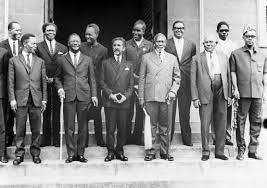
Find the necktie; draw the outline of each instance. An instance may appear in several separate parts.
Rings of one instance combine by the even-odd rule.
[[[157,52],[159,53],[159,57],[162,63],[162,55],[161,51]]]
[[[77,62],[77,54],[74,54],[74,67],[76,68],[78,63]]]
[[[119,65],[120,64],[120,60],[119,56],[116,56],[116,61]]]
[[[212,57],[212,53],[210,53],[210,72],[212,79],[214,76],[214,71],[215,67],[214,62]]]
[[[30,56],[30,53],[27,54],[27,59],[26,63],[29,70],[31,70]]]
[[[17,55],[16,48],[16,44],[14,40],[13,43],[13,56],[16,56]]]
[[[51,54],[55,53],[53,51],[52,41],[48,41],[50,42],[50,54]]]

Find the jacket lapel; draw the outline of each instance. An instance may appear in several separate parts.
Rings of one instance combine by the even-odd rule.
[[[65,56],[65,57],[67,60],[71,65],[75,70],[75,68],[72,61],[69,53],[68,52]]]
[[[30,71],[27,65],[26,66],[26,62],[24,57],[21,53],[19,56],[19,59],[24,66],[28,74],[30,73]]]
[[[171,50],[177,58],[178,62],[179,64],[180,62],[178,56],[178,55],[175,45],[174,40],[175,39],[171,38],[169,46],[170,46]]]
[[[35,68],[37,59],[36,58],[33,54],[32,57],[31,68],[30,72],[31,74],[34,68]]]
[[[117,73],[115,79],[115,84],[117,82],[125,68],[125,59],[122,58],[121,62],[117,67]],[[115,63],[117,63],[116,61]]]
[[[189,45],[188,41],[185,39],[184,39],[183,52],[182,50],[181,62],[184,62],[185,54],[187,53]]]
[[[80,57],[79,57],[77,66],[79,66],[79,64],[83,61],[84,57],[82,53],[80,51]]]

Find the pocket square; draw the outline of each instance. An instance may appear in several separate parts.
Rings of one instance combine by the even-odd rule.
[[[58,52],[58,55],[63,55],[63,52]]]
[[[127,67],[126,66],[125,71],[129,71],[129,68]]]

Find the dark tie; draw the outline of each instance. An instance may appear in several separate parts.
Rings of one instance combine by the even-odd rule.
[[[119,56],[116,56],[116,61],[119,65],[120,64],[120,60]]]
[[[55,53],[53,51],[52,41],[48,41],[50,42],[50,54],[51,54]]]
[[[77,54],[74,54],[74,67],[76,68],[78,63],[77,62]]]
[[[27,59],[26,63],[29,70],[31,70],[30,56],[30,53],[27,54]]]
[[[158,53],[158,54],[161,61],[162,63],[162,55],[160,50]]]
[[[13,56],[16,56],[17,55],[16,48],[16,44],[14,40],[13,43]]]

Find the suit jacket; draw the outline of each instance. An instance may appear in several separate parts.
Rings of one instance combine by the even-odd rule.
[[[5,39],[7,40],[2,40],[4,41],[0,42],[0,47],[4,48],[4,49],[8,50],[8,62],[9,60],[9,59],[13,57],[12,51],[8,41],[8,39]],[[19,47],[18,51],[19,49],[18,54],[20,54],[22,52],[23,46],[20,40],[18,42],[18,49]]]
[[[100,85],[103,91],[103,106],[105,107],[122,108],[126,109],[130,107],[130,101],[129,101],[131,94],[132,96],[134,80],[133,75],[133,68],[131,63],[127,61],[126,61],[124,57],[119,65],[116,61],[114,57],[110,57],[110,58],[105,60],[102,64],[102,68],[100,80]],[[120,93],[124,95],[125,95],[126,99],[123,103],[119,104],[113,102],[109,97],[111,93],[115,93],[113,94]]]
[[[8,66],[8,51],[6,49],[2,48],[0,48],[0,99],[5,98],[7,98],[7,82]]]
[[[165,52],[163,58],[162,63],[157,53],[154,51],[143,55],[140,69],[139,80],[139,98],[143,99],[147,102],[149,101],[166,102],[167,95],[170,91],[176,93],[180,86],[180,72],[178,67],[177,58],[173,55],[169,53]]]
[[[137,45],[133,38],[126,42],[126,48],[125,53],[126,59],[127,61],[131,61],[133,65],[133,68],[134,74],[139,75],[140,66],[141,60],[142,55],[146,53],[151,52],[153,49],[153,43],[145,39],[144,38],[139,47]],[[137,78],[135,78],[135,84],[138,84],[139,79]]]
[[[95,79],[94,70],[91,58],[81,53],[79,58],[77,67],[75,68],[72,61],[69,53],[67,53],[57,59],[57,62],[59,65],[56,78],[55,81],[57,89],[63,88],[65,92],[65,102],[75,101],[76,97],[79,101],[86,101],[90,102],[91,101],[91,97],[97,97],[96,83]]]
[[[68,51],[67,47],[62,44],[58,42],[56,42],[55,47],[54,54],[50,54],[49,47],[48,47],[46,42],[45,41],[41,41],[43,42],[38,43],[37,47],[36,54],[45,61],[47,78],[48,77],[51,78],[55,78],[56,76],[56,71],[58,68],[58,64],[56,63],[56,59],[64,54]]]
[[[40,58],[33,54],[32,58],[31,69],[27,68],[26,62],[22,54],[17,55],[19,56],[15,56],[9,60],[8,77],[8,88],[9,100],[16,100],[18,106],[26,106],[30,92],[35,106],[40,107],[43,101],[47,101],[47,91],[46,74],[45,65],[44,61]]]
[[[202,105],[203,104],[207,104],[211,101],[213,96],[211,87],[212,85],[212,81],[208,66],[206,57],[205,52],[201,52],[199,57],[194,57],[191,68],[191,89],[192,99],[193,101],[197,99],[199,99]],[[230,98],[231,96],[231,84],[229,67],[228,58],[226,55],[221,52],[216,52],[217,54],[220,67],[221,73],[223,92],[225,100],[227,100],[229,96]]]
[[[175,45],[174,40],[173,38],[169,39],[167,41],[166,49],[165,47],[166,52],[170,53],[176,56],[178,61],[181,74],[181,86],[187,85],[188,87],[188,83],[190,80],[190,70],[192,62],[192,57],[196,55],[196,47],[195,43],[191,42],[190,40],[184,39],[184,43],[183,50],[181,58],[181,61],[179,60]]]

